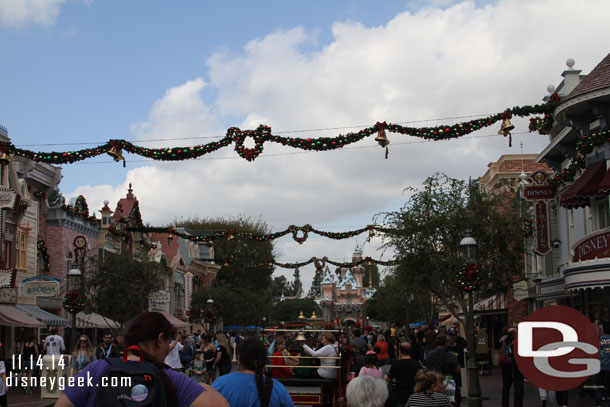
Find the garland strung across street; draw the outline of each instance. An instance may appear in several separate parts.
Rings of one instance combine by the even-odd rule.
[[[320,262],[324,264],[328,263],[337,267],[346,268],[351,268],[362,264],[371,265],[373,264],[385,266],[391,266],[400,264],[397,260],[391,260],[385,261],[373,259],[370,257],[366,257],[361,260],[354,262],[341,262],[330,260],[326,257],[321,258],[313,257],[306,261],[294,263],[282,263],[271,260],[265,263],[251,264],[237,264],[231,263],[229,259],[220,260],[212,259],[210,260],[206,259],[206,261],[216,261],[224,266],[224,267],[235,266],[241,267],[248,270],[265,267],[277,267],[289,269],[295,269],[314,263],[317,268]]]
[[[238,155],[248,161],[253,161],[262,153],[265,142],[272,142],[298,149],[310,151],[321,151],[334,150],[355,143],[376,133],[376,140],[382,148],[386,148],[386,159],[388,141],[384,131],[422,138],[428,140],[444,140],[458,138],[483,128],[491,126],[500,120],[504,121],[499,134],[510,137],[510,131],[513,127],[508,120],[513,116],[526,117],[539,114],[544,118],[533,118],[530,124],[530,131],[536,130],[544,134],[552,123],[552,112],[559,102],[559,98],[555,93],[546,104],[519,106],[507,109],[503,112],[491,115],[484,118],[454,124],[431,127],[411,127],[378,121],[375,125],[356,132],[352,132],[334,137],[306,138],[296,138],[273,135],[270,126],[260,125],[256,130],[242,130],[236,127],[229,128],[221,140],[202,145],[166,148],[145,148],[120,139],[111,139],[105,144],[96,147],[66,152],[38,152],[18,148],[12,143],[0,142],[0,152],[3,160],[9,160],[11,155],[21,156],[36,161],[57,164],[66,164],[80,161],[107,153],[117,162],[122,161],[125,167],[124,151],[154,160],[169,161],[179,161],[197,158],[233,144]],[[251,137],[255,143],[253,148],[244,147],[244,141]]]
[[[150,233],[167,233],[170,241],[176,236],[198,243],[208,243],[220,239],[224,239],[231,240],[235,238],[239,238],[257,241],[271,241],[292,233],[292,239],[301,244],[307,240],[310,232],[325,237],[336,240],[340,240],[350,238],[368,232],[369,237],[373,237],[376,232],[391,233],[394,229],[385,228],[374,225],[369,225],[360,229],[344,232],[330,232],[318,230],[307,224],[303,226],[290,225],[287,229],[279,232],[267,234],[255,234],[242,232],[238,230],[231,230],[214,233],[210,235],[194,235],[178,232],[175,228],[167,227],[153,227],[141,225],[134,227],[126,226],[124,230],[120,230],[113,226],[109,228],[110,232],[118,236],[127,238],[129,232]]]

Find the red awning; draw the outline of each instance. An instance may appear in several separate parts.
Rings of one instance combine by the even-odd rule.
[[[608,170],[601,181],[600,182],[598,186],[598,192],[596,198],[602,198],[602,197],[610,195],[610,170]]]
[[[598,195],[598,192],[601,181],[605,178],[606,172],[605,160],[601,160],[590,165],[574,183],[567,191],[562,194],[560,201],[560,205],[567,208],[576,208],[588,206],[590,205],[590,198]]]

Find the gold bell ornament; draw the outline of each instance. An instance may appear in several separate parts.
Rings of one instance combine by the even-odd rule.
[[[296,341],[304,341],[306,340],[305,335],[303,331],[299,331],[298,335],[297,333]]]
[[[2,154],[0,156],[0,164],[3,165],[7,165],[11,162],[11,158],[8,152],[2,152]]]
[[[123,157],[121,148],[115,144],[112,147],[107,153],[113,158],[115,162],[123,161],[123,166],[125,169],[126,165],[126,162],[124,157]]]
[[[313,311],[311,316],[310,319],[317,319],[317,317],[315,311]]]
[[[390,142],[387,137],[385,133],[385,129],[388,125],[384,122],[385,123],[381,123],[377,122],[376,126],[378,130],[378,134],[375,140],[383,149],[385,146],[386,152],[385,157],[387,160],[389,151],[387,146],[391,143]]]
[[[300,311],[300,313],[298,317],[298,319],[305,319],[305,317],[302,311]]]
[[[502,122],[500,130],[498,132],[499,135],[503,135],[504,137],[509,136],[509,147],[512,147],[512,136],[510,132],[516,127],[510,122],[510,118],[513,116],[509,113],[504,113],[502,116],[503,122]]]

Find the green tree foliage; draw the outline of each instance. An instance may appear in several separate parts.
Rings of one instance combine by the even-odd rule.
[[[375,264],[371,264],[361,263],[364,267],[363,280],[363,288],[374,288],[379,287],[380,283],[380,274],[378,266]],[[369,287],[369,276],[372,281],[372,287]]]
[[[235,289],[223,287],[205,287],[193,294],[191,301],[191,308],[189,317],[190,321],[202,324],[206,321],[206,312],[208,309],[207,299],[213,299],[214,303],[211,310],[218,319],[222,318],[223,325],[260,325],[263,317],[269,316],[270,305],[265,298],[257,295],[256,293],[246,289]]]
[[[322,311],[312,298],[306,298],[304,299],[294,299],[278,302],[273,308],[271,316],[273,322],[288,321],[293,321],[297,319],[301,311],[302,311],[305,317],[310,317],[314,310],[319,318],[321,315]]]
[[[309,292],[308,291],[307,297],[313,299],[318,298],[322,296],[321,282],[323,281],[324,277],[328,271],[328,267],[326,267],[326,271],[324,268],[316,268],[316,269]]]
[[[218,293],[223,293],[223,297],[231,299],[231,301],[218,300],[220,305],[215,307],[218,316],[223,318],[224,324],[242,324],[247,322],[258,323],[272,302],[272,280],[273,266],[268,264],[274,257],[272,241],[256,241],[247,239],[236,238],[232,239],[218,239],[214,241],[214,255],[217,264],[223,264],[228,259],[228,265],[221,268],[217,275],[214,289],[219,289]],[[173,227],[183,227],[192,234],[211,234],[225,231],[238,230],[243,233],[266,234],[270,232],[268,225],[262,221],[257,221],[247,217],[239,217],[228,219],[200,219],[196,218],[174,222]],[[207,301],[207,297],[202,302],[192,303],[191,308],[191,316],[200,312],[196,307],[204,306]],[[264,264],[255,268],[244,267],[253,264]],[[249,304],[244,302],[246,299],[253,302]],[[216,294],[211,297],[216,301]],[[196,321],[192,316],[191,320]]]
[[[302,283],[300,277],[300,272],[299,268],[294,269],[293,277],[293,281],[290,283],[289,288],[285,293],[286,296],[295,296],[299,295],[299,292],[302,288]]]
[[[465,261],[459,257],[459,244],[468,228],[478,243],[478,258],[483,277],[482,288],[474,297],[482,297],[498,291],[512,282],[511,276],[522,271],[521,259],[524,249],[515,192],[507,189],[497,194],[490,194],[475,187],[471,188],[466,182],[448,177],[442,174],[436,174],[427,179],[420,190],[411,189],[412,194],[403,207],[398,211],[379,214],[381,222],[397,232],[385,235],[385,247],[395,251],[399,264],[393,272],[403,281],[408,281],[420,290],[431,294],[456,315],[459,308],[465,311],[467,326],[474,322],[472,311],[467,306],[467,299],[456,278],[456,272]]]
[[[384,278],[383,282],[377,289],[372,299],[368,300],[365,306],[365,315],[377,321],[394,322],[405,324],[425,320],[429,320],[435,317],[433,298],[427,291],[418,290],[409,280],[404,280],[402,276],[396,273],[392,273]]]
[[[278,302],[284,292],[284,296],[288,292],[290,283],[287,280],[285,276],[281,275],[282,276],[277,276],[273,278],[271,288],[272,302]]]
[[[148,310],[148,299],[150,294],[163,288],[163,282],[170,274],[169,270],[162,264],[150,261],[145,257],[133,258],[127,255],[116,255],[108,253],[105,262],[94,265],[88,274],[85,282],[88,295],[88,301],[87,310],[107,317],[117,322],[123,327],[125,322],[132,319],[140,313]]]

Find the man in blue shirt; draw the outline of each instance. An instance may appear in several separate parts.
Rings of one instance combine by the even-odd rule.
[[[598,387],[596,390],[596,406],[603,406],[603,397],[606,392],[610,390],[610,323],[606,321],[603,325],[603,335],[599,337],[600,343],[600,353],[599,357],[601,370],[596,377],[596,384]]]

